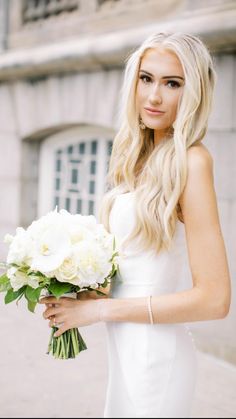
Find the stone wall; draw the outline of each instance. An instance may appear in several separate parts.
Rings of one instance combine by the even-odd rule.
[[[67,0],[60,14],[47,14],[45,19],[40,18],[43,14],[40,9],[48,9],[52,10],[53,3],[57,3],[58,0],[50,0],[51,5],[38,6],[35,11],[35,15],[40,17],[37,19],[24,21],[24,10],[21,0],[11,0],[10,16],[9,39],[9,46],[12,48],[31,47],[34,45],[42,45],[49,42],[57,43],[59,39],[68,39],[72,36],[78,36],[82,38],[93,35],[117,31],[122,29],[140,26],[153,21],[157,22],[175,15],[183,9],[185,2],[184,0],[167,0],[163,1],[149,0],[145,0],[145,7],[143,0],[107,0],[103,1],[99,0]],[[70,3],[77,4],[77,8],[70,12],[70,8],[65,6],[70,4]]]

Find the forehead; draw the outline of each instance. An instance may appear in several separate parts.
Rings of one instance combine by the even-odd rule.
[[[179,59],[175,53],[161,46],[157,46],[157,47],[146,50],[141,60],[140,69],[145,70],[155,75],[156,74],[161,76],[168,75],[175,75],[184,76],[182,65]]]

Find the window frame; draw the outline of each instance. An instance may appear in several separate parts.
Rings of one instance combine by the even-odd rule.
[[[54,205],[53,201],[55,194],[55,188],[56,170],[55,166],[56,162],[55,154],[58,149],[67,147],[82,142],[94,140],[98,141],[98,152],[96,155],[96,162],[97,167],[96,176],[95,210],[94,215],[98,218],[99,204],[104,194],[106,186],[107,165],[109,160],[109,157],[107,145],[114,137],[114,131],[110,129],[96,126],[85,126],[66,129],[48,137],[43,141],[40,148],[39,163],[38,200],[37,216],[39,217],[52,210]]]

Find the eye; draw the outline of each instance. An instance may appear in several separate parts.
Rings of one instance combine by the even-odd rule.
[[[140,78],[145,84],[151,82],[151,77],[148,76],[143,74],[144,75],[140,75]]]
[[[180,87],[180,83],[174,80],[168,80],[167,83],[168,86],[172,88],[176,88]]]

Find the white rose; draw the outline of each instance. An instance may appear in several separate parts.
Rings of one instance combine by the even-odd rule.
[[[74,283],[75,281],[78,277],[78,270],[76,258],[75,258],[74,255],[67,257],[59,268],[55,271],[54,270],[54,275],[58,281],[63,282],[65,282]]]

